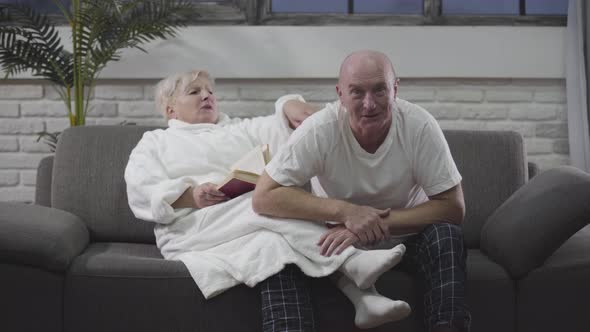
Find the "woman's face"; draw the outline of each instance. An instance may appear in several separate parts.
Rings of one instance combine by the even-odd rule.
[[[176,119],[184,122],[193,124],[200,123],[217,123],[219,116],[216,103],[216,99],[214,95],[211,83],[205,78],[198,77],[194,81],[190,83],[184,91],[179,91],[173,100],[172,104],[168,106],[166,111],[169,119]]]

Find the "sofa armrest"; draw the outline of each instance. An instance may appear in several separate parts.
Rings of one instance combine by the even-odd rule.
[[[70,213],[60,210],[41,206],[0,202],[0,262],[33,266],[53,271],[65,271],[74,258],[79,255],[89,242],[89,233],[86,226],[80,218]]]
[[[540,265],[571,236],[590,222],[590,175],[573,167],[563,166],[538,174],[519,189],[490,216],[482,229],[480,241],[481,250],[493,260],[503,266],[513,278],[518,279]]]
[[[528,162],[527,167],[528,165],[528,180],[529,180],[536,176],[540,171],[539,167],[536,163],[532,162]]]
[[[51,156],[44,157],[40,162],[37,169],[36,185],[35,196],[35,204],[43,206],[50,207],[51,205],[51,194],[52,176],[54,157],[53,155],[49,155]]]

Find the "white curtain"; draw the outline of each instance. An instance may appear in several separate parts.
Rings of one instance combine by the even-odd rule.
[[[567,24],[566,51],[566,78],[567,96],[568,124],[570,151],[571,165],[590,173],[590,142],[588,97],[590,95],[587,82],[590,68],[590,7],[586,0],[569,0]]]

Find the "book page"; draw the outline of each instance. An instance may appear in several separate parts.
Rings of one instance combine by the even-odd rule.
[[[268,144],[264,144],[256,147],[235,163],[229,168],[233,171],[237,170],[244,171],[257,174],[261,174],[266,164],[264,156],[266,152],[268,155]]]

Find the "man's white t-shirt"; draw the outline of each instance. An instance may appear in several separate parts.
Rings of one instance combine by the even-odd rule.
[[[459,184],[462,179],[453,160],[448,145],[436,120],[425,110],[419,106],[398,98],[393,109],[392,124],[385,140],[375,153],[369,153],[361,147],[352,132],[346,111],[338,102],[327,104],[325,108],[311,116],[291,135],[287,143],[272,159],[266,167],[266,172],[278,183],[284,186],[301,186],[315,176],[328,197],[347,201],[355,204],[371,206],[379,209],[390,208],[396,209],[413,207],[428,200],[428,196],[439,194]]]

